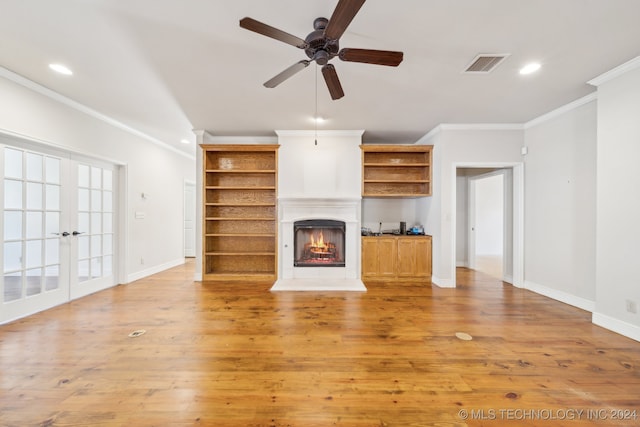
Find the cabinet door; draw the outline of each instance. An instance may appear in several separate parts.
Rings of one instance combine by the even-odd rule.
[[[415,277],[416,275],[417,266],[416,239],[408,237],[410,238],[402,238],[398,239],[398,277]]]
[[[362,238],[362,276],[378,276],[378,243],[377,238]]]
[[[424,277],[429,278],[432,274],[432,269],[431,240],[428,236],[427,238],[419,238],[415,243],[416,261],[416,268],[415,275],[418,277]]]
[[[396,277],[397,259],[398,255],[397,248],[397,239],[380,237],[381,238],[377,238],[378,244],[378,255],[377,253],[378,273],[379,277]]]

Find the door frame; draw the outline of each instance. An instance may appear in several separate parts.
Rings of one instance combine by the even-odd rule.
[[[512,202],[511,206],[513,210],[512,228],[513,240],[512,247],[510,252],[512,269],[512,276],[503,278],[516,287],[520,288],[524,287],[524,162],[460,162],[452,164],[452,180],[451,211],[451,219],[450,224],[452,240],[451,249],[451,275],[454,288],[456,285],[456,261],[457,234],[456,230],[457,216],[456,208],[457,202],[456,194],[457,190],[456,178],[458,169],[470,168],[483,168],[510,169],[512,172]],[[505,249],[504,256],[507,254]]]
[[[21,149],[34,151],[61,157],[65,156],[72,160],[77,157],[113,165],[114,178],[117,183],[117,194],[114,202],[115,206],[113,211],[116,216],[114,223],[114,236],[115,240],[114,249],[114,260],[116,264],[113,269],[114,279],[114,286],[126,283],[128,267],[128,247],[126,239],[128,232],[129,224],[127,219],[128,199],[128,176],[126,163],[109,158],[97,156],[76,150],[72,150],[54,143],[0,129],[0,144],[14,147]],[[2,324],[17,320],[12,318],[0,322]],[[60,304],[63,304],[72,300],[70,291],[69,298]],[[35,313],[27,313],[19,318]]]
[[[183,185],[183,253],[184,257],[195,258],[197,254],[196,244],[197,236],[196,227],[197,219],[197,214],[198,206],[196,202],[197,186],[195,181],[185,179]],[[187,254],[186,251],[186,244],[185,244],[187,232],[185,225],[187,217],[187,212],[188,210],[186,193],[187,195],[188,188],[192,188],[193,192],[193,196],[194,206],[192,207],[193,213],[193,217],[191,218],[193,222],[193,255]]]

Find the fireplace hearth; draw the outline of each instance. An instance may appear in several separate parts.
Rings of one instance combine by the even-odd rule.
[[[346,224],[342,221],[318,219],[312,220],[304,220],[294,222],[294,267],[345,267],[345,257],[344,253]]]

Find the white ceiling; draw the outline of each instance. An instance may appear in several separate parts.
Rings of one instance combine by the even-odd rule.
[[[273,136],[276,129],[313,129],[317,80],[317,110],[327,120],[319,129],[363,129],[366,143],[412,143],[441,123],[523,123],[596,90],[586,81],[640,55],[640,0],[368,0],[342,37],[340,46],[404,51],[404,60],[398,68],[343,62],[333,59],[346,94],[343,99],[333,102],[314,64],[272,90],[261,84],[306,56],[297,48],[240,28],[238,21],[246,15],[302,38],[312,31],[312,21],[321,15],[329,18],[338,0],[0,0],[0,66],[181,150],[195,152],[193,129],[204,129],[215,135],[248,136]],[[509,53],[508,59],[489,75],[463,75],[463,70],[478,53]],[[63,62],[75,72],[71,78],[55,74],[46,67],[51,62]],[[518,68],[535,59],[543,66],[536,75],[520,76]],[[184,137],[193,142],[188,146],[179,143]]]

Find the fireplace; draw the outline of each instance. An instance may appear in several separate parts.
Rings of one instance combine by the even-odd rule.
[[[341,221],[318,219],[310,220],[294,221],[294,267],[345,267],[345,236],[346,226],[345,222]]]
[[[300,198],[279,198],[280,234],[280,251],[278,255],[279,269],[278,280],[301,279],[360,279],[360,230],[359,217],[360,199],[322,199]],[[310,251],[313,243],[317,246],[320,240],[328,249]],[[308,250],[305,258],[305,246]]]

